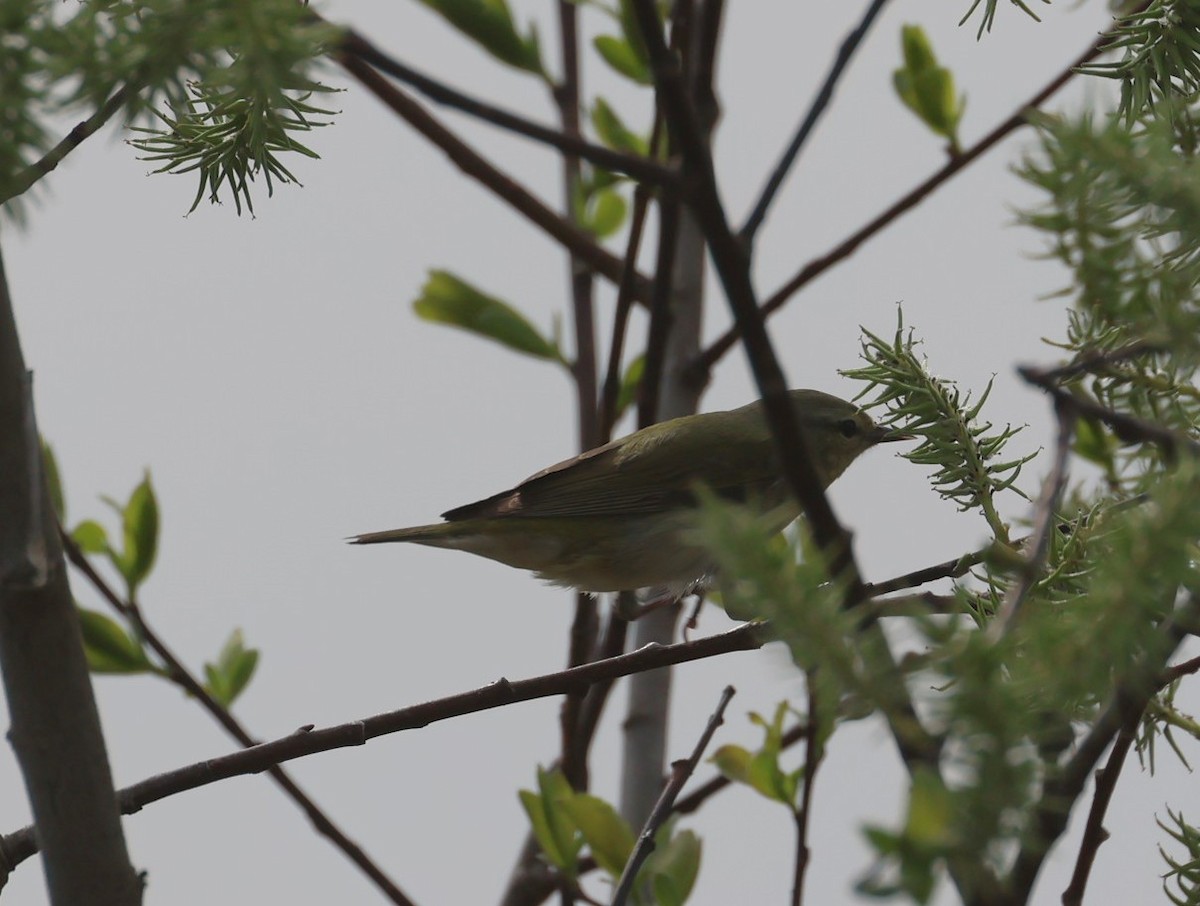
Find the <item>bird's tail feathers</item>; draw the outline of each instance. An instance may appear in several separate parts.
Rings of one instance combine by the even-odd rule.
[[[459,528],[452,523],[435,524],[381,531],[356,535],[346,539],[353,544],[370,544],[396,542],[407,542],[429,544],[436,546],[447,545],[458,532]]]

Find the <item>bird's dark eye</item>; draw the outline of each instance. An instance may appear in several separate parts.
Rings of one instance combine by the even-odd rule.
[[[846,418],[837,422],[837,430],[846,438],[852,438],[858,435],[860,429],[858,422],[851,418]]]

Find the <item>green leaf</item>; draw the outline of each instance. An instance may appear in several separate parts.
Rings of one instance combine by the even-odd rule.
[[[159,528],[159,511],[148,470],[142,481],[134,490],[122,513],[123,530],[125,546],[124,555],[116,562],[128,584],[130,597],[149,574],[156,558]]]
[[[610,189],[603,189],[592,194],[588,201],[582,220],[582,225],[600,239],[608,238],[618,230],[624,221],[627,208],[626,201],[617,191]]]
[[[644,60],[636,51],[631,43],[624,38],[611,35],[600,35],[593,39],[593,45],[603,60],[616,72],[641,85],[651,85],[654,81]]]
[[[140,644],[116,621],[104,614],[80,607],[77,608],[85,651],[90,670],[97,673],[130,674],[156,672],[155,666],[148,658]]]
[[[1089,418],[1078,418],[1075,427],[1075,439],[1073,449],[1076,454],[1102,468],[1107,475],[1115,478],[1116,472],[1114,457],[1118,446],[1116,439],[1109,433],[1099,421]]]
[[[49,496],[60,525],[65,525],[65,501],[57,462],[51,445],[43,439],[41,444],[43,467]]]
[[[415,313],[424,320],[454,326],[493,340],[517,352],[566,364],[565,360],[557,346],[538,332],[520,313],[504,302],[486,294],[447,271],[433,270],[422,289],[420,297],[412,303]]]
[[[640,353],[627,367],[621,380],[615,408],[614,421],[618,420],[631,405],[636,401],[644,372],[645,362],[645,355]]]
[[[495,58],[513,67],[545,77],[545,70],[541,60],[539,42],[536,30],[532,25],[527,36],[520,35],[506,0],[419,0],[437,12],[459,31],[474,41]]]
[[[778,761],[782,751],[783,725],[790,710],[788,703],[784,701],[779,703],[770,722],[753,711],[749,716],[752,722],[763,728],[765,736],[762,748],[754,753],[737,745],[726,745],[719,748],[711,759],[726,777],[749,786],[768,799],[781,803],[794,810],[799,783],[804,775],[804,768],[785,774]]]
[[[648,143],[646,139],[629,129],[616,112],[602,97],[597,97],[591,111],[591,121],[598,136],[604,144],[614,149],[645,157],[648,153]]]
[[[100,554],[107,553],[110,549],[106,531],[103,526],[94,520],[83,520],[71,530],[71,535],[74,540],[85,553],[94,554]]]
[[[725,777],[733,781],[749,785],[749,771],[752,753],[744,747],[732,744],[720,746],[709,759]]]
[[[234,630],[219,654],[216,661],[204,664],[204,669],[207,681],[204,687],[216,701],[228,708],[244,690],[255,672],[259,657],[259,650],[245,648],[241,630]]]
[[[784,775],[779,766],[777,754],[765,749],[754,754],[750,762],[747,777],[749,785],[766,797],[792,807],[792,798],[788,792]]]
[[[577,793],[564,803],[564,807],[578,828],[600,867],[614,878],[619,878],[635,844],[635,837],[628,825],[609,803],[591,794]]]
[[[659,906],[681,906],[690,895],[698,875],[702,850],[701,840],[692,832],[685,830],[675,835],[663,846],[656,849],[652,861],[647,864],[656,901]]]
[[[583,842],[565,804],[576,795],[560,772],[538,769],[539,792],[524,790],[519,791],[519,798],[530,820],[532,830],[546,859],[567,877],[573,879],[578,872],[577,858]]]
[[[899,97],[933,132],[948,139],[954,152],[958,150],[957,130],[965,109],[965,98],[956,98],[953,76],[949,69],[939,66],[928,38],[920,26],[907,25],[902,27],[902,43],[904,66],[893,73],[893,83]]]
[[[952,827],[954,815],[952,795],[934,771],[920,770],[914,773],[909,803],[909,811],[904,835],[921,848],[938,849],[948,848],[953,841]]]
[[[546,809],[550,830],[554,837],[558,851],[564,855],[567,860],[567,865],[564,869],[574,875],[576,859],[583,842],[576,826],[564,805],[576,795],[563,774],[557,770],[549,771],[539,770],[538,778],[539,786]]]

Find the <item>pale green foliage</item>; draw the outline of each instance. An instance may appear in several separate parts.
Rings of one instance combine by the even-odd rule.
[[[274,181],[294,181],[279,155],[290,150],[313,156],[294,136],[319,124],[331,113],[306,102],[313,92],[328,91],[311,74],[315,60],[338,34],[314,18],[303,4],[288,0],[130,0],[63,5],[45,0],[25,0],[2,5],[7,38],[0,76],[0,199],[7,201],[29,187],[39,174],[27,168],[52,144],[45,121],[62,110],[94,112],[120,93],[128,119],[138,120],[153,112],[166,127],[145,129],[150,137],[137,144],[174,172],[199,171],[201,182],[196,201],[207,192],[215,201],[221,189],[229,189],[239,211],[250,202],[249,184],[261,171],[270,190]]]
[[[923,29],[916,25],[905,25],[902,30],[903,66],[893,72],[893,84],[903,103],[919,117],[931,131],[947,139],[952,155],[959,152],[958,128],[965,110],[965,98],[957,97],[953,75],[949,69],[939,65],[930,42]]]
[[[1160,846],[1160,851],[1169,868],[1163,878],[1163,889],[1170,901],[1178,906],[1197,906],[1200,902],[1200,831],[1186,821],[1182,812],[1174,812],[1168,809],[1170,825],[1159,819],[1159,827],[1171,837],[1184,851],[1182,857]]]
[[[1048,195],[1041,205],[1022,214],[1022,219],[1047,237],[1047,255],[1059,259],[1074,275],[1073,283],[1061,293],[1073,299],[1078,314],[1073,325],[1075,346],[1102,344],[1109,349],[1136,339],[1174,352],[1177,365],[1192,363],[1200,351],[1200,312],[1193,289],[1200,280],[1200,169],[1194,159],[1180,154],[1169,133],[1160,128],[1133,133],[1111,120],[1101,128],[1086,120],[1074,123],[1043,119],[1039,150],[1026,158],[1019,175]]]
[[[1034,454],[1009,458],[1003,456],[1008,441],[1021,429],[1010,425],[998,431],[980,416],[991,389],[990,381],[977,402],[972,403],[971,394],[960,392],[953,382],[933,375],[914,351],[916,344],[912,331],[904,331],[902,315],[893,339],[890,343],[864,329],[861,353],[865,366],[841,372],[869,384],[859,397],[876,392],[865,406],[884,410],[878,421],[890,427],[897,426],[921,439],[917,446],[900,452],[910,462],[937,467],[930,481],[941,496],[956,503],[961,510],[980,509],[998,542],[1008,543],[1008,530],[996,511],[995,498],[1006,489],[1027,496],[1015,485],[1023,466]]]
[[[544,859],[572,884],[577,883],[580,873],[579,857],[586,851],[614,885],[618,881],[637,843],[634,832],[610,804],[596,796],[573,790],[561,771],[538,769],[538,790],[520,790],[519,798]],[[670,821],[660,828],[654,840],[654,849],[643,863],[632,891],[632,902],[637,906],[681,906],[688,898],[698,876],[702,847],[699,838],[690,831],[676,831]]]
[[[1114,40],[1107,45],[1106,50],[1122,50],[1121,59],[1093,62],[1082,69],[1088,74],[1119,79],[1121,83],[1121,101],[1119,111],[1127,127],[1149,112],[1190,132],[1193,128],[1186,113],[1193,106],[1200,87],[1200,7],[1192,0],[1152,0],[1141,10],[1127,13],[1122,17]]]
[[[960,21],[960,25],[968,21],[982,3],[983,7],[977,32],[977,37],[981,37],[985,31],[990,31],[994,23],[999,0],[972,0],[970,7]],[[1041,21],[1033,9],[1023,0],[1009,0],[1010,5],[1017,7],[1035,21]],[[1048,5],[1052,0],[1040,0],[1044,4]]]

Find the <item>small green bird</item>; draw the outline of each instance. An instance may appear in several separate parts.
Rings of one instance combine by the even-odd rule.
[[[348,540],[356,544],[407,542],[466,551],[535,573],[540,579],[588,592],[610,592],[655,587],[680,595],[713,573],[712,555],[693,538],[698,503],[695,488],[702,484],[719,497],[756,507],[772,530],[780,531],[800,515],[800,507],[787,492],[775,444],[760,402],[733,410],[693,415],[658,423],[542,470],[511,489],[443,513],[444,523],[361,534]],[[794,390],[789,392],[824,486],[828,486],[862,453],[878,443],[910,438],[879,426],[854,404],[816,390]]]

